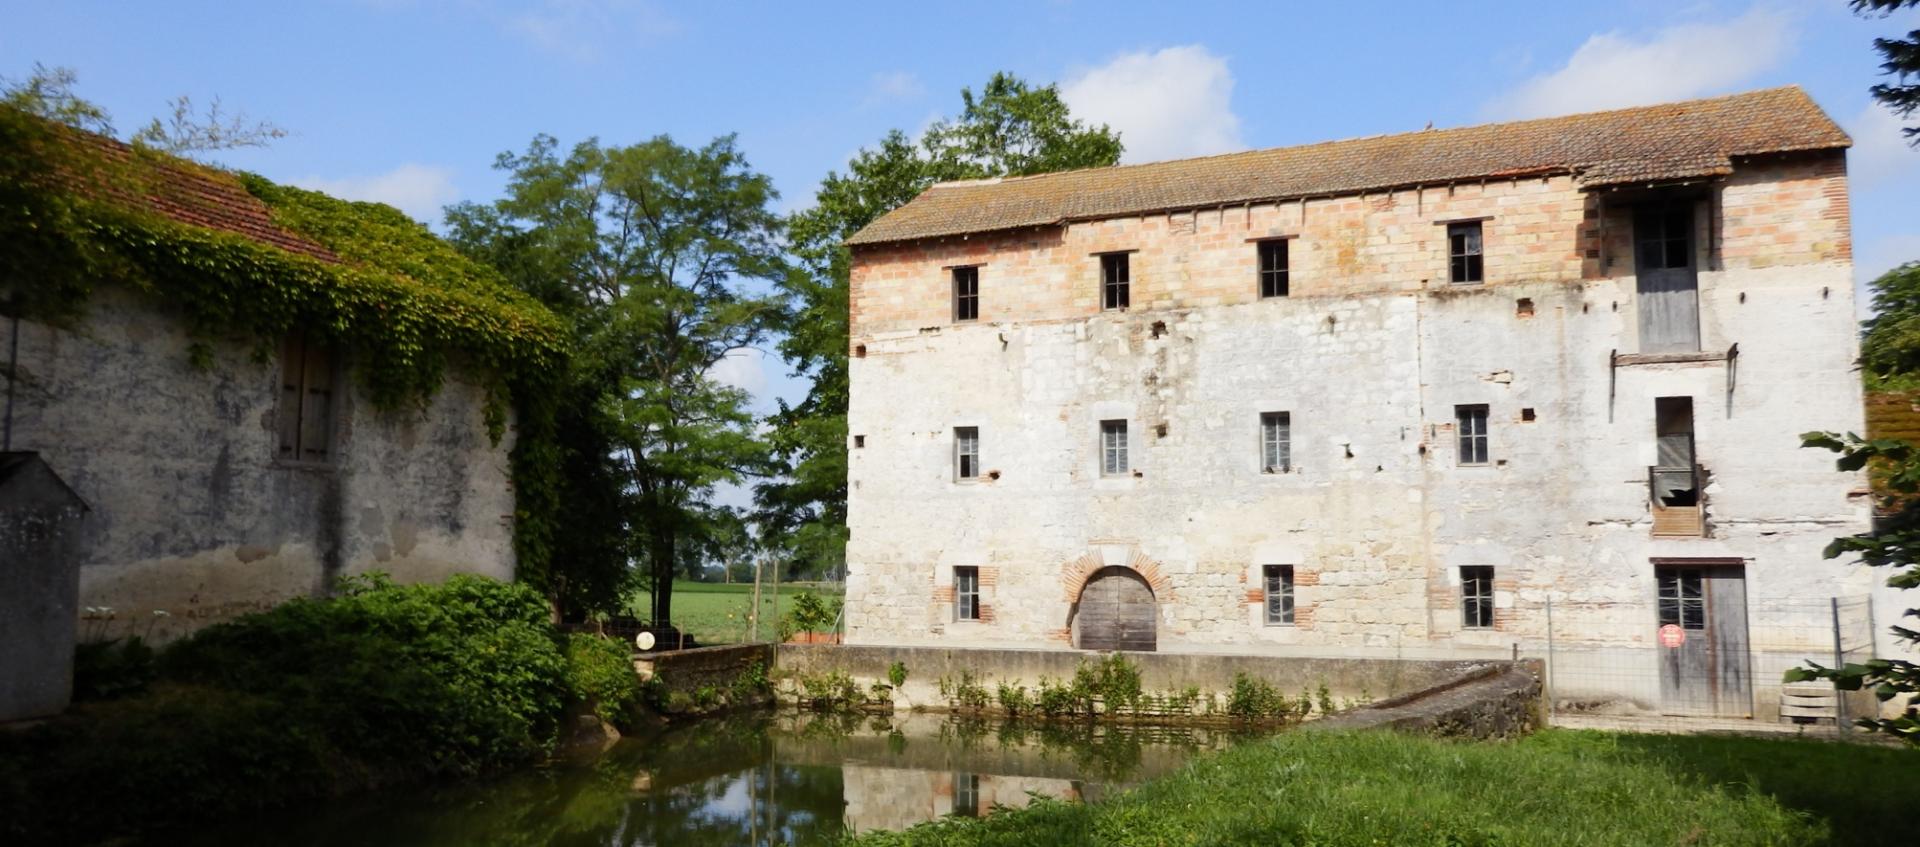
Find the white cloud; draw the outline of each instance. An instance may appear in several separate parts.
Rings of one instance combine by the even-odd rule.
[[[1920,171],[1920,150],[1910,145],[1902,130],[1906,124],[1892,112],[1877,103],[1870,103],[1845,127],[1855,143],[1848,157],[1849,175],[1857,187],[1864,189]]]
[[[1075,75],[1060,86],[1061,94],[1075,117],[1093,124],[1104,123],[1121,134],[1126,162],[1140,162],[1206,155],[1244,149],[1239,118],[1233,113],[1230,102],[1235,81],[1225,58],[1213,54],[1201,44],[1122,54],[1106,64]]]
[[[766,370],[767,354],[758,348],[739,348],[730,352],[708,370],[707,376],[716,382],[742,390],[756,397],[766,390],[768,383]]]
[[[914,74],[906,70],[874,74],[870,80],[863,106],[870,107],[917,100],[926,94],[925,84]]]
[[[1757,8],[1724,23],[1682,24],[1661,29],[1642,41],[1616,31],[1593,35],[1574,52],[1563,68],[1528,79],[1518,90],[1495,100],[1486,111],[1499,118],[1526,118],[1632,106],[1696,97],[1726,90],[1780,64],[1794,48],[1793,18],[1782,11]]]
[[[417,220],[431,224],[440,220],[443,207],[458,199],[459,193],[453,182],[453,172],[449,169],[412,163],[406,163],[384,173],[361,177],[329,178],[314,175],[292,180],[293,184],[346,199],[387,203]]]
[[[506,14],[502,23],[506,29],[528,40],[538,48],[582,62],[592,62],[600,59],[608,49],[632,49],[634,38],[667,35],[679,31],[680,25],[650,0],[540,0],[523,11]]]

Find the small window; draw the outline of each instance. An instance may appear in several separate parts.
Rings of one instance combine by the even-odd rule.
[[[976,621],[980,619],[979,592],[979,577],[978,568],[973,566],[959,566],[954,568],[955,605],[954,610],[955,621]]]
[[[1265,298],[1287,297],[1289,293],[1288,243],[1285,239],[1259,242],[1258,247],[1260,287],[1260,297]]]
[[[1450,268],[1450,282],[1457,284],[1468,284],[1483,282],[1482,231],[1481,221],[1448,224],[1448,233]]]
[[[1289,565],[1267,565],[1263,567],[1265,608],[1265,624],[1270,625],[1290,625],[1294,623],[1294,578],[1293,567]]]
[[[1463,616],[1463,626],[1472,629],[1492,628],[1494,622],[1493,601],[1493,566],[1462,566],[1460,570],[1462,590]]]
[[[954,778],[952,815],[964,817],[978,817],[980,813],[980,786],[978,773],[956,772]]]
[[[281,362],[281,395],[278,410],[278,457],[285,461],[323,463],[332,462],[332,442],[334,366],[328,349],[303,333],[292,333],[283,342]]]
[[[1102,274],[1102,308],[1108,310],[1125,309],[1130,306],[1130,255],[1126,253],[1110,253],[1100,255]]]
[[[1677,625],[1687,630],[1704,630],[1704,599],[1702,589],[1703,574],[1700,569],[1660,568],[1658,572],[1659,608],[1659,620],[1661,625]]]
[[[1262,469],[1264,473],[1286,473],[1291,470],[1290,457],[1290,414],[1285,412],[1268,412],[1260,415],[1262,438]]]
[[[1634,223],[1638,270],[1684,269],[1693,266],[1692,246],[1694,223],[1694,206],[1691,200],[1674,200],[1663,203],[1646,205],[1637,210]]]
[[[1102,454],[1102,474],[1108,476],[1117,476],[1124,475],[1129,471],[1128,440],[1128,426],[1126,420],[1107,420],[1101,422]]]
[[[958,480],[970,480],[977,479],[980,473],[979,464],[979,437],[977,427],[956,427],[954,431],[954,447],[955,475]]]
[[[979,271],[978,267],[958,267],[952,269],[954,308],[954,321],[959,322],[974,321],[978,319],[978,291]]]
[[[1459,465],[1483,465],[1489,463],[1489,442],[1488,429],[1489,407],[1485,405],[1456,405],[1456,413]]]

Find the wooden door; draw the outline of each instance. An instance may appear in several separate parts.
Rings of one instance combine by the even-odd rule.
[[[1655,568],[1658,591],[1658,645],[1662,696],[1661,711],[1667,714],[1749,717],[1753,711],[1743,567],[1666,565]]]
[[[1635,216],[1635,229],[1638,326],[1641,353],[1697,352],[1700,348],[1697,280],[1694,241],[1694,203],[1690,200],[1676,200],[1643,207]]]
[[[1097,572],[1082,589],[1074,622],[1076,647],[1088,650],[1118,650],[1152,652],[1157,648],[1157,608],[1151,588],[1139,575],[1126,568],[1108,567]]]

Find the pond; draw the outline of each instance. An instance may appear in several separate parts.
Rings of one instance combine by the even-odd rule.
[[[847,830],[899,829],[944,815],[985,815],[995,806],[1024,806],[1031,792],[1085,802],[1176,769],[1194,755],[1247,737],[1247,733],[1196,728],[1054,725],[953,720],[939,715],[840,716],[782,713],[705,722],[621,742],[600,756],[492,779],[433,786],[305,808],[173,835],[146,843],[196,847],[363,845],[367,847],[452,847],[456,845],[546,845],[643,847],[652,846],[817,844]]]

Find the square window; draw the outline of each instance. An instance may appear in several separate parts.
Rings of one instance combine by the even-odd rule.
[[[1124,476],[1130,469],[1128,451],[1128,426],[1126,420],[1106,420],[1101,422],[1102,456],[1102,474],[1106,476]]]
[[[1456,405],[1456,416],[1458,447],[1458,464],[1463,465],[1483,465],[1489,463],[1489,438],[1488,431],[1489,407],[1485,405]]]
[[[1266,625],[1290,625],[1294,623],[1294,574],[1292,565],[1267,565],[1263,567],[1265,618]]]
[[[1457,284],[1470,284],[1483,282],[1482,229],[1481,221],[1448,224],[1448,234],[1450,269],[1450,282]]]
[[[976,621],[980,619],[979,590],[979,577],[978,566],[956,566],[953,573],[955,596],[954,618],[958,621]]]
[[[1102,308],[1106,310],[1127,309],[1130,305],[1130,253],[1110,253],[1100,255],[1102,274]]]
[[[1261,298],[1272,298],[1285,297],[1289,295],[1288,240],[1259,241],[1258,246],[1260,293]]]
[[[1460,570],[1463,608],[1463,627],[1471,629],[1482,629],[1491,628],[1494,622],[1493,585],[1493,566],[1462,566]]]
[[[1658,587],[1659,621],[1661,625],[1677,625],[1687,630],[1697,631],[1704,630],[1703,570],[1696,568],[1660,568],[1657,573]]]
[[[954,448],[955,476],[957,480],[970,480],[977,479],[980,473],[979,462],[979,436],[977,427],[955,427],[954,432]]]
[[[1290,414],[1286,412],[1267,412],[1260,415],[1262,437],[1261,444],[1262,469],[1264,473],[1286,473],[1291,470],[1290,457]]]
[[[966,772],[956,772],[954,776],[953,805],[952,814],[961,817],[979,817],[981,810],[979,774]]]
[[[974,321],[978,319],[979,310],[978,293],[979,267],[957,267],[952,269],[954,308],[954,321],[959,322]]]

